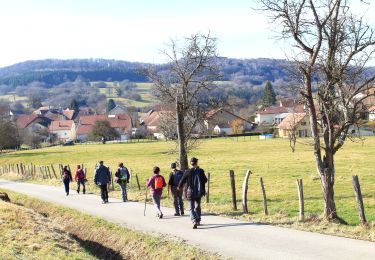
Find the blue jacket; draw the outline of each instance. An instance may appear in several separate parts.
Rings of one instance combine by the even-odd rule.
[[[103,185],[107,184],[111,181],[111,177],[109,169],[106,166],[102,165],[104,166],[100,166],[95,170],[94,181],[96,185]]]

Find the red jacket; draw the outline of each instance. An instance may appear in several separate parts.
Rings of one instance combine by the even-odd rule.
[[[76,181],[80,180],[84,180],[85,178],[85,174],[83,170],[82,169],[78,169],[76,172],[75,179]]]

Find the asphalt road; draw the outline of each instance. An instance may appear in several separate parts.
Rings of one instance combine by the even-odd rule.
[[[117,199],[110,198],[108,204],[101,204],[100,196],[92,194],[79,195],[73,190],[69,196],[65,196],[62,186],[58,187],[0,180],[0,188],[6,189],[28,195],[46,201],[78,210],[139,231],[163,234],[169,237],[177,237],[188,243],[208,251],[216,252],[224,256],[237,259],[361,259],[375,259],[375,243],[364,241],[295,230],[267,225],[264,225],[205,214],[202,218],[202,225],[194,231],[188,216],[178,217],[173,216],[174,210],[167,208],[162,208],[164,219],[157,219],[153,206],[147,204],[146,216],[143,216],[144,204],[137,202],[128,202],[124,203]]]

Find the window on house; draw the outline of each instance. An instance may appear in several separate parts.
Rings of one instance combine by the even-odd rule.
[[[302,126],[306,126],[308,124],[304,121],[302,122],[301,123]]]

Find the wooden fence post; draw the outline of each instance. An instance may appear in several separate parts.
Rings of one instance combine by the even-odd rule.
[[[207,177],[207,186],[206,199],[206,203],[209,203],[210,186],[210,178],[211,180],[210,176],[210,172],[208,172]]]
[[[247,170],[243,183],[242,190],[242,205],[243,211],[244,213],[248,213],[247,200],[248,182],[249,178],[251,174],[251,171],[249,170]]]
[[[138,175],[137,174],[135,175],[136,179],[139,192],[140,190],[140,185]]]
[[[364,209],[363,200],[358,177],[357,175],[353,176],[352,177],[352,182],[354,189],[355,194],[357,203],[358,211],[361,225],[365,225],[367,221],[366,220]]]
[[[21,171],[22,178],[24,175],[24,170],[22,162],[20,165]]]
[[[230,170],[230,180],[232,195],[232,206],[233,210],[235,210],[236,212],[237,208],[236,194],[235,183],[235,175],[233,170]]]
[[[15,165],[17,166],[17,175],[20,175],[20,171],[19,164]]]
[[[297,179],[297,188],[299,200],[299,220],[302,221],[304,220],[304,201],[303,188],[303,184],[302,179]]]
[[[48,171],[49,178],[52,179],[52,177],[50,169],[48,165],[46,166],[45,167],[47,173]]]
[[[51,164],[51,168],[54,175],[55,179],[58,179],[54,168],[53,164]]]
[[[266,194],[263,181],[262,177],[260,177],[260,182],[263,196],[264,212],[265,215],[268,215],[268,211],[267,202]]]

